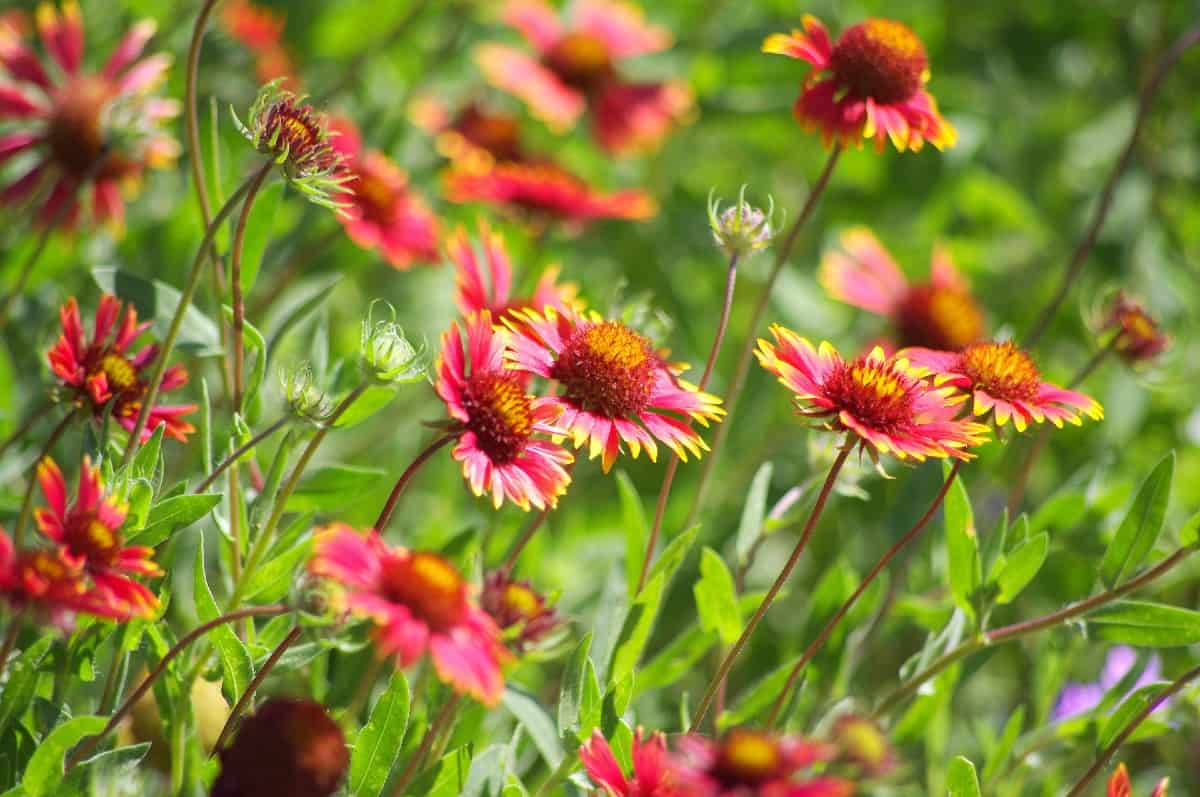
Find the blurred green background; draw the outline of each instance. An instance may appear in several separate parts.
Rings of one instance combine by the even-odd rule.
[[[659,313],[654,326],[677,359],[703,363],[719,310],[725,263],[709,237],[704,209],[709,191],[732,200],[742,183],[755,204],[771,196],[790,221],[825,159],[819,140],[799,130],[789,111],[807,66],[758,52],[765,35],[799,26],[801,12],[814,13],[834,32],[871,14],[900,18],[923,37],[933,73],[929,88],[960,135],[958,147],[946,153],[848,152],[779,282],[768,318],[852,353],[883,329],[875,319],[826,299],[813,277],[820,255],[848,225],[869,224],[911,277],[926,275],[932,243],[944,241],[980,296],[996,334],[1021,334],[1049,297],[1133,123],[1137,92],[1170,42],[1200,16],[1194,1],[1010,0],[1006,3],[660,0],[647,7],[649,18],[675,32],[676,47],[633,64],[635,75],[688,77],[697,95],[698,115],[655,155],[616,162],[596,151],[583,127],[564,139],[526,119],[529,138],[602,186],[645,188],[662,208],[646,223],[601,222],[576,235],[554,230],[540,243],[519,226],[499,220],[526,286],[552,261],[594,307],[645,302]],[[1200,500],[1196,320],[1200,273],[1200,107],[1195,98],[1200,56],[1192,52],[1167,79],[1093,254],[1037,353],[1046,378],[1064,382],[1096,349],[1092,320],[1106,294],[1118,286],[1145,298],[1175,339],[1167,357],[1142,374],[1111,361],[1083,386],[1105,404],[1105,422],[1054,433],[1033,475],[1027,501],[1035,527],[1051,530],[1051,558],[1026,595],[991,619],[994,626],[1043,613],[1090,593],[1105,541],[1144,474],[1171,448],[1179,457],[1167,528],[1176,530]],[[484,87],[469,52],[477,42],[514,36],[496,22],[493,3],[434,2],[398,43],[377,47],[413,2],[308,1],[268,4],[288,14],[284,40],[313,95],[344,85],[327,106],[358,121],[368,145],[391,154],[435,207],[447,232],[487,213],[438,199],[440,160],[429,138],[409,122],[408,102],[423,93],[454,101],[479,95],[516,112],[518,104]],[[249,317],[270,339],[282,328],[270,373],[309,361],[334,388],[339,358],[353,356],[369,301],[386,298],[409,333],[434,345],[453,315],[453,270],[446,266],[398,272],[347,240],[330,214],[293,196],[280,206],[250,305],[255,308],[285,271],[297,269],[270,310]],[[55,336],[55,308],[72,294],[90,309],[98,292],[89,271],[113,266],[179,286],[201,232],[184,156],[174,171],[152,173],[131,209],[125,236],[60,236],[43,259],[0,355],[0,410],[11,427],[50,382],[43,355]],[[1063,679],[1092,680],[1107,646],[1062,629],[970,660],[957,693],[896,732],[905,764],[896,794],[940,793],[944,766],[957,753],[980,760],[1017,706],[1025,706],[1027,731],[1040,728]],[[729,700],[802,649],[819,627],[807,620],[817,584],[855,579],[923,510],[941,478],[937,466],[893,466],[887,482],[865,467],[858,485],[869,499],[839,496],[826,515],[788,590],[734,672]],[[879,628],[832,642],[817,660],[792,723],[804,729],[840,699],[869,703],[897,681],[897,669],[949,616],[942,543],[934,527],[905,565],[894,608]],[[623,571],[625,521],[615,479],[581,462],[569,493],[524,556],[518,573],[553,593],[579,633],[591,628],[606,577]],[[755,367],[736,415],[699,533],[702,543],[729,554],[752,476],[763,462],[772,462],[767,504],[824,467],[826,436],[803,429],[790,414],[788,395]],[[348,493],[338,518],[363,527],[372,521],[394,477],[432,434],[419,424],[444,412],[428,388],[416,384],[370,421],[327,440],[319,459],[379,469]],[[392,538],[411,545],[440,547],[467,528],[482,532],[489,563],[497,561],[526,518],[469,498],[455,463],[443,455],[422,473],[393,524]],[[228,108],[246,109],[256,92],[249,55],[217,27],[206,40],[200,79],[204,139],[210,140],[212,97],[226,193],[245,175],[253,154],[229,123]],[[161,24],[155,46],[177,55],[167,94],[180,98],[193,2],[83,0],[90,59],[105,51],[134,18],[151,17]],[[985,794],[1056,794],[1088,766],[1094,752],[1094,728],[1059,735],[985,786]],[[1174,730],[1124,753],[1144,794],[1153,775],[1171,774],[1174,794],[1200,793],[1200,736],[1194,702],[1173,709]],[[994,525],[1029,441],[990,445],[963,473],[981,531]],[[743,267],[729,337],[710,390],[723,394],[770,259],[765,254]],[[635,705],[640,723],[677,731],[680,691],[696,696],[715,664],[709,652],[672,688],[641,695]],[[694,620],[695,553],[675,584],[652,641],[649,659]],[[1198,564],[1182,566],[1153,590],[1156,600],[1196,608]],[[22,220],[7,214],[0,228],[5,280],[12,280],[30,241]],[[770,537],[748,579],[752,589],[767,585],[792,545],[792,530]],[[668,539],[680,529],[700,468],[691,462],[681,468],[665,524]],[[651,512],[664,463],[619,461]],[[524,665],[512,677],[555,699],[557,664]],[[191,395],[218,382],[212,360],[193,360]],[[1168,678],[1196,662],[1194,649],[1163,650]],[[289,329],[283,326],[297,305],[325,293],[320,309]],[[255,419],[260,426],[279,414],[274,378]],[[186,473],[192,454],[172,445],[175,472]],[[1,508],[11,516],[20,491],[5,488]],[[19,462],[7,461],[4,481],[17,483]],[[213,316],[214,299],[205,293],[199,308]]]

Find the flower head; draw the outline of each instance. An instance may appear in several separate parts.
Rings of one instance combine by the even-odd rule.
[[[817,349],[806,339],[779,325],[771,326],[774,343],[760,339],[756,354],[762,367],[776,375],[781,383],[795,394],[799,415],[820,419],[828,430],[852,432],[873,457],[880,453],[921,461],[928,457],[970,458],[969,449],[986,441],[986,426],[957,419],[961,400],[952,388],[932,388],[911,372],[906,359],[885,356],[881,348],[847,362],[826,342]]]
[[[1158,321],[1136,300],[1119,290],[1110,301],[1102,322],[1102,329],[1116,334],[1113,344],[1117,352],[1129,363],[1147,362],[1154,359],[1170,346],[1170,336],[1161,330]]]
[[[744,257],[762,250],[768,246],[774,234],[771,223],[774,207],[772,199],[766,212],[751,206],[744,201],[745,187],[743,186],[736,203],[722,211],[718,201],[710,194],[708,209],[710,227],[716,244],[731,257]]]
[[[44,63],[25,42],[14,25],[0,26],[0,74],[8,73],[0,83],[0,124],[16,123],[0,135],[0,165],[22,152],[36,153],[33,167],[0,192],[0,204],[9,205],[33,199],[49,188],[49,194],[37,216],[39,223],[72,226],[77,219],[81,198],[94,221],[120,226],[124,217],[123,189],[135,188],[146,168],[162,168],[177,156],[180,147],[161,127],[179,113],[179,103],[154,95],[153,90],[161,83],[172,60],[164,53],[138,60],[143,49],[155,32],[155,23],[146,19],[127,31],[99,72],[83,71],[84,31],[79,5],[73,0],[66,0],[58,7],[46,1],[37,12],[37,28],[50,61]]]
[[[0,528],[0,597],[15,611],[33,611],[35,616],[65,630],[71,629],[75,613],[83,613],[110,620],[125,621],[141,614],[135,608],[108,589],[93,582],[80,559],[72,556],[62,547],[17,552],[7,534]]]
[[[597,219],[645,220],[657,213],[653,199],[641,191],[629,190],[607,193],[596,190],[579,177],[548,161],[536,162],[501,162],[480,171],[453,164],[444,177],[447,199],[457,203],[480,202],[499,206],[518,215],[530,216],[539,221],[556,221],[578,227]]]
[[[1077,425],[1082,425],[1081,414],[1099,421],[1104,415],[1099,403],[1086,395],[1042,381],[1039,370],[1031,357],[1013,342],[993,342],[972,343],[960,352],[943,352],[920,348],[910,348],[902,352],[921,373],[932,374],[935,385],[948,385],[965,393],[971,398],[970,408],[973,414],[981,417],[992,413],[996,425],[1003,426],[1011,418],[1017,431],[1024,431],[1030,422],[1043,423],[1046,419],[1061,429],[1064,421]]]
[[[466,320],[466,348],[456,321],[442,337],[442,350],[437,365],[437,391],[461,435],[453,451],[454,458],[462,463],[463,474],[475,495],[490,493],[496,509],[507,499],[524,509],[554,507],[571,480],[564,466],[572,462],[574,457],[556,442],[542,437],[563,433],[552,423],[562,410],[552,399],[536,399],[527,392],[527,379],[504,366],[505,340],[493,327],[490,314],[485,311]]]
[[[1132,788],[1127,768],[1122,761],[1107,783],[1107,797],[1132,797]],[[1167,797],[1169,779],[1164,777],[1159,782],[1151,793],[1150,797]]]
[[[490,167],[494,162],[517,162],[525,160],[524,145],[521,139],[520,122],[516,116],[489,108],[477,102],[469,102],[453,113],[441,98],[426,94],[414,100],[410,109],[410,116],[416,125],[430,135],[436,137],[436,145],[440,154],[472,171]]]
[[[433,264],[439,261],[437,219],[424,202],[411,191],[406,174],[381,152],[364,148],[357,129],[350,120],[340,119],[332,123],[334,149],[341,155],[348,178],[344,185],[344,193],[340,198],[346,203],[339,215],[339,219],[348,236],[361,247],[378,250],[394,268],[405,270],[417,263]]]
[[[853,783],[833,776],[810,776],[803,774],[815,764],[831,760],[837,752],[831,745],[793,737],[778,737],[744,728],[728,731],[718,743],[693,734],[679,740],[683,758],[679,777],[687,787],[683,793],[700,797],[849,797],[854,793]]]
[[[488,82],[526,102],[533,114],[559,132],[572,128],[585,110],[591,110],[593,135],[607,151],[620,154],[655,150],[672,127],[688,115],[692,105],[691,91],[682,82],[630,83],[620,77],[620,65],[625,59],[666,49],[672,41],[667,30],[645,24],[641,9],[623,0],[587,0],[573,5],[569,18],[564,19],[544,0],[516,0],[507,4],[502,18],[525,37],[537,56],[505,45],[489,43],[477,49],[476,58]]]
[[[439,678],[459,692],[466,692],[490,707],[498,703],[503,691],[502,663],[509,657],[500,640],[500,633],[493,620],[472,600],[469,586],[455,567],[436,553],[387,547],[376,531],[370,530],[363,536],[344,524],[335,524],[318,531],[315,554],[308,567],[313,574],[333,580],[343,588],[334,598],[349,613],[368,618],[375,624],[375,641],[380,655],[395,655],[401,667],[410,666],[428,650]]]
[[[647,740],[640,728],[634,734],[631,747],[632,770],[628,776],[621,769],[607,741],[598,729],[594,730],[592,736],[579,750],[579,757],[589,777],[612,797],[682,797],[686,793],[680,787],[675,774],[675,765],[668,753],[664,736],[660,732],[653,733]]]
[[[100,298],[90,339],[85,336],[76,300],[72,297],[60,308],[61,334],[47,355],[50,367],[61,385],[70,391],[72,400],[79,407],[90,411],[95,419],[101,420],[111,402],[112,417],[125,429],[132,431],[148,388],[144,372],[151,368],[159,350],[158,344],[150,344],[135,352],[130,351],[131,346],[150,326],[149,322],[139,324],[136,309],[130,304],[122,315],[122,303],[114,296],[106,294]],[[158,426],[164,426],[164,435],[183,442],[195,428],[182,417],[196,411],[196,405],[161,405],[152,407],[142,434],[142,441],[148,440]],[[166,368],[159,389],[161,394],[179,389],[188,382],[188,374],[181,364]]]
[[[218,752],[222,770],[212,786],[211,797],[255,797],[266,794],[286,794],[292,797],[330,797],[337,789],[349,766],[350,755],[341,729],[320,703],[282,698],[271,698],[242,723],[232,744]]]
[[[249,51],[254,58],[256,77],[262,84],[279,79],[285,88],[296,91],[300,84],[292,57],[283,41],[283,32],[286,20],[284,14],[249,0],[229,0],[221,6],[221,22],[227,33]]]
[[[898,151],[919,151],[927,141],[940,150],[955,145],[956,130],[940,116],[934,98],[923,88],[930,77],[924,45],[913,31],[898,21],[873,17],[846,29],[834,44],[823,24],[810,14],[803,17],[803,30],[768,36],[762,51],[805,60],[815,68],[806,81],[793,113],[805,129],[819,129],[827,147],[836,139],[843,144],[862,144],[863,139],[873,139],[877,150],[882,151],[889,138]]]
[[[346,184],[353,179],[344,167],[343,160],[333,143],[333,135],[326,117],[304,101],[304,97],[280,88],[277,80],[263,86],[250,110],[248,126],[234,115],[235,126],[260,152],[269,156],[280,166],[285,177],[313,203],[340,210],[345,204]]]
[[[889,319],[896,331],[901,346],[919,346],[956,352],[981,339],[984,333],[984,316],[967,283],[944,248],[934,247],[928,282],[910,283],[877,238],[867,228],[854,228],[841,235],[841,251],[827,252],[822,259],[818,279],[831,297]]]
[[[571,284],[556,284],[558,269],[553,266],[544,270],[530,298],[514,296],[513,287],[514,276],[511,262],[503,236],[492,232],[486,222],[480,221],[478,240],[481,258],[464,228],[460,227],[447,243],[447,254],[456,267],[457,307],[464,317],[487,310],[498,321],[515,318],[513,311],[528,308],[539,310],[550,306],[562,312],[575,303],[575,286]]]
[[[153,560],[154,549],[142,546],[126,546],[120,530],[128,513],[128,505],[105,492],[98,468],[85,455],[80,471],[75,502],[68,505],[66,482],[57,464],[47,457],[37,466],[37,477],[48,507],[35,510],[35,518],[39,529],[44,536],[64,550],[64,560],[78,562],[96,585],[130,608],[130,613],[144,617],[153,616],[158,607],[158,600],[148,588],[130,579],[131,575],[158,576],[164,573]]]
[[[870,777],[884,777],[896,768],[897,760],[896,754],[883,730],[872,720],[866,717],[852,714],[843,714],[835,721],[832,733],[833,742],[838,749],[840,758],[849,762],[858,767],[862,773]]]
[[[689,421],[705,425],[721,418],[720,399],[677,377],[685,367],[667,362],[648,339],[620,321],[607,320],[597,314],[583,315],[547,307],[540,314],[530,310],[517,312],[520,323],[508,323],[515,336],[509,357],[515,369],[559,382],[564,392],[543,399],[563,412],[556,425],[569,435],[576,449],[588,444],[590,459],[602,455],[602,470],[609,472],[624,442],[636,459],[643,447],[653,461],[657,458],[657,438],[685,462],[689,452],[698,459],[708,447]]]
[[[481,605],[505,635],[511,639],[514,649],[519,653],[547,638],[563,625],[563,620],[547,603],[546,598],[533,589],[529,582],[514,580],[505,570],[496,570],[486,577],[481,597]]]

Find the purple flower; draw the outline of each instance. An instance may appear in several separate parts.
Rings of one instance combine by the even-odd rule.
[[[1137,661],[1137,653],[1132,647],[1121,645],[1111,649],[1107,656],[1098,681],[1093,683],[1069,683],[1065,685],[1059,696],[1052,713],[1052,720],[1059,721],[1085,714],[1100,705],[1106,693],[1115,687],[1131,672]],[[1161,679],[1161,661],[1158,655],[1153,654],[1125,697],[1140,688]],[[1168,706],[1170,701],[1166,701],[1155,710],[1158,711]]]

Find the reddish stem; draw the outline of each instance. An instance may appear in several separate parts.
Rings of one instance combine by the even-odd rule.
[[[445,445],[458,438],[458,433],[450,433],[439,437],[415,457],[396,482],[374,526],[377,531],[382,532],[387,525],[401,496],[410,481],[423,464]]]

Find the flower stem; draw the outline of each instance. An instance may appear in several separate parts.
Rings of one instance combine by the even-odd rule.
[[[459,434],[449,433],[436,439],[415,457],[397,480],[382,509],[374,525],[375,530],[381,532],[385,529],[391,517],[400,498],[410,481],[423,464],[445,445],[458,438]]]
[[[1190,682],[1200,677],[1200,665],[1185,673],[1160,692],[1134,717],[1124,726],[1120,732],[1100,754],[1092,765],[1071,790],[1066,797],[1079,797],[1092,780],[1109,761],[1117,750],[1140,725],[1144,721],[1163,704]]]
[[[500,569],[506,575],[511,574],[518,558],[525,547],[542,525],[546,519],[550,510],[548,506],[539,512],[529,523],[507,555]]]
[[[808,663],[812,660],[836,627],[870,585],[895,556],[920,534],[942,503],[961,467],[963,461],[956,459],[952,468],[929,507],[921,517],[876,563],[849,598],[845,601],[802,655],[790,673],[786,683],[780,692],[766,722],[767,729],[774,727],[791,691]]]
[[[0,445],[0,456],[13,445],[23,439],[32,429],[35,425],[45,417],[54,406],[53,401],[45,400],[38,405],[18,424],[14,430]]]
[[[117,726],[120,722],[132,709],[134,705],[153,685],[166,669],[169,664],[193,642],[219,626],[245,618],[256,617],[271,617],[288,613],[291,609],[285,605],[276,604],[265,606],[251,607],[227,613],[197,627],[183,637],[171,648],[154,669],[125,700],[100,732],[84,741],[69,758],[66,765],[66,773],[92,752],[103,738]]]
[[[1138,576],[1115,587],[1070,605],[1058,611],[1033,619],[1012,624],[974,638],[957,646],[911,677],[883,699],[872,714],[876,719],[886,714],[917,691],[920,686],[962,658],[992,645],[1028,636],[1063,624],[1122,597],[1162,576],[1196,551],[1200,546],[1190,545],[1180,548],[1164,559]]]
[[[710,451],[703,464],[697,489],[683,527],[688,528],[694,524],[703,506],[719,454],[728,435],[739,398],[748,375],[758,332],[767,311],[774,286],[796,243],[800,232],[813,213],[830,180],[842,150],[842,145],[834,143],[824,167],[809,193],[806,202],[776,251],[775,261],[755,307],[747,330],[745,343],[740,353],[725,401],[726,419],[717,429]]]
[[[368,387],[368,383],[364,381],[348,394],[333,411],[323,426],[314,434],[275,499],[269,519],[249,553],[243,568],[243,575],[254,572],[269,546],[275,531],[286,509],[287,502],[297,486],[306,468],[330,429],[334,427],[337,421]],[[248,579],[244,578],[235,583],[228,607],[229,612],[235,609],[240,605]]]
[[[16,281],[11,290],[0,303],[0,326],[6,324],[16,301],[23,293],[26,285],[34,267],[44,252],[54,229],[54,225],[46,224],[40,235],[34,248],[27,257],[21,267]],[[64,201],[64,205],[70,204]]]
[[[689,732],[699,727],[712,703],[719,686],[728,674],[737,658],[794,569],[819,519],[839,473],[857,441],[855,437],[849,436],[833,463],[792,553],[738,639],[724,658],[693,715]]]
[[[298,639],[302,632],[302,628],[298,624],[284,638],[272,652],[237,701],[219,734],[210,754],[215,755],[221,748],[234,727],[238,719],[252,699],[255,692],[290,646]]]
[[[13,547],[19,551],[24,529],[28,522],[32,506],[32,501],[35,484],[37,483],[36,472],[37,467],[50,453],[53,447],[59,440],[75,417],[75,412],[71,410],[60,422],[51,433],[38,456],[33,463],[33,469],[28,480],[17,520],[13,532]]]
[[[1048,328],[1074,282],[1079,276],[1110,210],[1118,181],[1130,164],[1151,106],[1166,76],[1185,51],[1200,41],[1200,25],[1185,32],[1177,38],[1159,62],[1153,74],[1141,92],[1134,125],[1126,145],[1103,188],[1088,225],[1068,263],[1056,292],[1042,311],[1022,342],[1022,346],[1027,349],[1033,348]]]
[[[266,439],[285,426],[289,417],[284,416],[253,436],[250,440],[240,446],[227,457],[192,491],[197,494],[201,493],[213,483],[217,477],[251,449],[260,444]]]
[[[428,753],[437,737],[441,735],[454,716],[455,711],[461,699],[460,695],[456,694],[447,700],[432,724],[425,734],[418,748],[408,760],[391,792],[391,797],[402,797],[406,788],[418,774],[421,763]]]
[[[230,278],[231,303],[233,312],[232,335],[233,365],[233,405],[235,413],[241,411],[245,386],[244,363],[245,354],[243,341],[245,317],[245,306],[242,288],[241,268],[247,224],[255,199],[269,173],[265,170],[256,173],[243,201],[242,208],[236,223],[231,255]]]
[[[177,307],[156,359],[153,372],[142,400],[142,404],[122,457],[121,466],[127,466],[139,444],[141,434],[144,429],[167,367],[168,360],[182,326],[183,318],[195,292],[200,274],[200,268],[210,249],[218,229],[253,183],[259,179],[259,173],[268,171],[275,166],[273,161],[267,161],[238,187],[221,208],[208,226],[192,263]]]
[[[14,612],[10,620],[10,624],[0,645],[0,675],[4,672],[9,657],[14,647],[21,628],[21,624],[24,614],[24,609]]]
[[[725,293],[721,312],[713,342],[698,387],[701,392],[706,389],[722,346],[727,329],[733,301],[737,272],[738,256],[736,252],[731,255],[728,267]],[[674,456],[667,463],[639,576],[638,593],[644,587],[649,571],[652,557],[657,546],[663,520],[673,481],[680,462],[678,457]]]

